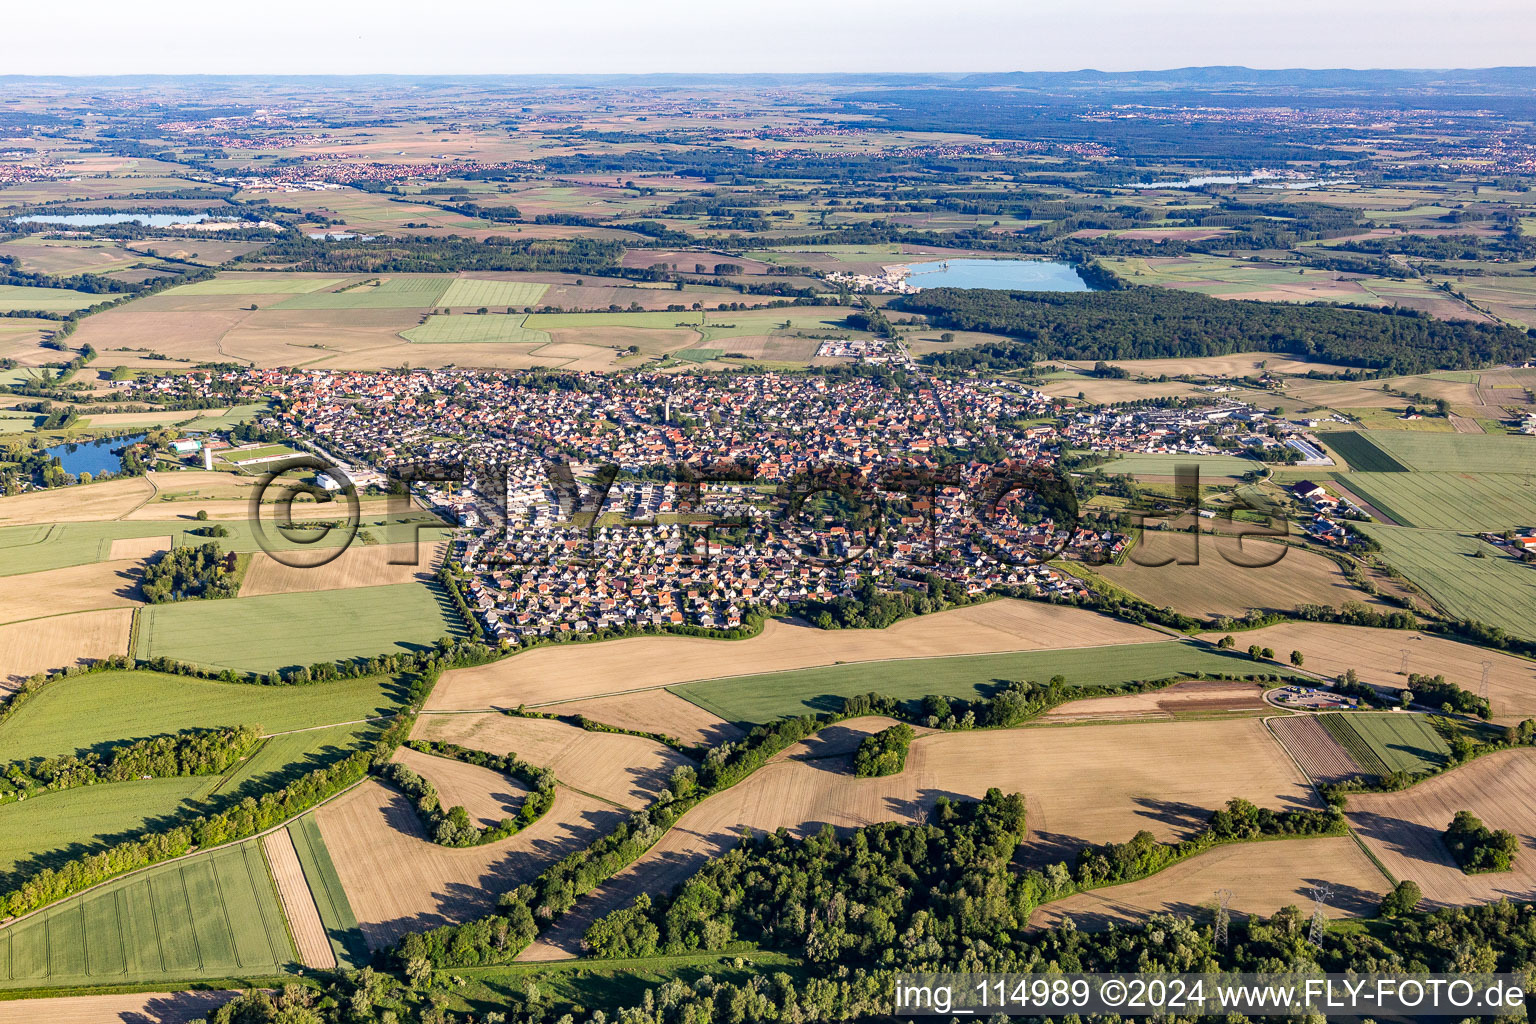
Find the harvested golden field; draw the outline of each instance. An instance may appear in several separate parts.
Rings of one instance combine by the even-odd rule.
[[[1346,371],[1347,367],[1298,360],[1292,355],[1283,353],[1247,352],[1219,356],[1118,360],[1113,363],[1132,373],[1146,376],[1213,375],[1238,377],[1256,375],[1266,370],[1275,374],[1304,374],[1313,369],[1324,371],[1331,369]],[[1092,370],[1094,360],[1079,361],[1058,361],[1081,370]]]
[[[1262,698],[1263,688],[1260,684],[1234,680],[1189,680],[1160,690],[1131,694],[1117,694],[1074,701],[1052,708],[1042,716],[1042,721],[1087,721],[1097,719],[1153,718],[1168,719],[1177,715],[1260,711],[1267,707]]]
[[[1328,730],[1317,715],[1276,716],[1267,722],[1271,731],[1289,751],[1306,774],[1317,784],[1333,783],[1368,774]]]
[[[472,820],[481,827],[496,827],[503,819],[515,816],[529,789],[523,784],[497,772],[453,759],[434,756],[401,746],[391,759],[417,772],[437,789],[442,807],[463,806]]]
[[[1346,813],[1353,828],[1395,878],[1413,880],[1421,886],[1428,906],[1448,906],[1491,902],[1504,898],[1527,901],[1536,896],[1536,805],[1530,797],[1536,790],[1536,751],[1528,748],[1493,753],[1403,791],[1378,794],[1350,794]],[[1520,848],[1510,872],[1465,875],[1454,862],[1440,837],[1458,810],[1471,810],[1490,830],[1508,829],[1520,838]]]
[[[226,309],[186,310],[170,312],[153,310],[146,302],[115,309],[82,320],[78,332],[78,345],[90,344],[100,352],[103,364],[167,368],[166,362],[144,359],[148,353],[196,362],[228,359],[219,344],[228,331],[253,313]],[[247,301],[260,301],[260,296],[240,296]]]
[[[638,637],[593,644],[539,648],[492,664],[445,673],[426,705],[429,710],[480,709],[496,706],[539,705],[659,687],[696,680],[845,663],[1160,641],[1170,638],[1165,634],[1084,610],[1029,601],[1005,599],[900,621],[884,630],[820,630],[795,620],[770,619],[759,636],[738,642],[688,637]]]
[[[152,487],[142,478],[125,478],[65,488],[53,488],[0,499],[0,526],[112,520],[121,518],[152,497]]]
[[[891,724],[891,720],[873,717],[843,723],[789,749],[743,782],[708,799],[689,812],[650,852],[591,894],[519,958],[526,960],[561,959],[579,954],[581,937],[594,919],[630,903],[642,892],[664,893],[696,871],[700,865],[734,847],[743,828],[764,832],[784,827],[797,836],[816,832],[825,824],[851,829],[882,821],[921,821],[938,797],[977,799],[992,787],[1027,796],[1031,838],[1025,848],[1032,863],[1071,858],[1086,843],[1126,840],[1143,828],[1167,840],[1201,829],[1209,813],[1236,795],[1275,808],[1316,805],[1310,787],[1258,720],[1226,722],[1167,722],[927,734],[914,740],[902,774],[863,780],[852,775],[850,754],[862,736]]]
[[[1095,569],[1101,576],[1159,607],[1172,607],[1181,613],[1208,619],[1220,616],[1240,617],[1252,608],[1288,612],[1304,604],[1340,606],[1347,601],[1381,603],[1350,584],[1339,565],[1326,556],[1294,546],[1281,546],[1269,541],[1246,540],[1240,554],[1235,541],[1219,542],[1202,537],[1197,555],[1194,535],[1148,531],[1122,565],[1106,564]],[[1197,557],[1198,564],[1141,565],[1135,562]],[[1264,563],[1279,558],[1271,565],[1253,568],[1234,564],[1221,554],[1225,549],[1233,559]]]
[[[446,547],[446,541],[421,545],[419,564],[391,564],[392,560],[404,562],[417,556],[418,546],[413,542],[386,545],[351,545],[338,557],[324,565],[313,568],[294,567],[282,564],[263,552],[254,553],[241,588],[241,597],[285,593],[312,592],[430,581]]]
[[[142,572],[142,560],[123,559],[18,575],[0,577],[0,624],[90,610],[136,606],[142,603],[137,595]]]
[[[1164,382],[1129,379],[1097,378],[1090,376],[1048,380],[1040,389],[1046,394],[1057,397],[1078,398],[1097,404],[1139,400],[1151,398],[1192,396],[1201,393],[1199,385],[1172,379]]]
[[[301,962],[311,968],[331,969],[336,966],[335,956],[312,893],[306,880],[290,835],[286,828],[280,828],[262,837],[262,846],[278,892]]]
[[[1407,685],[1407,675],[1402,673],[1406,656],[1406,673],[1444,674],[1449,681],[1476,692],[1480,689],[1484,662],[1489,662],[1489,693],[1495,720],[1507,724],[1536,715],[1536,661],[1457,642],[1421,632],[1333,624],[1292,622],[1237,634],[1242,648],[1250,644],[1271,647],[1283,661],[1293,649],[1303,652],[1306,669],[1336,678],[1352,667],[1365,682],[1400,689]],[[1204,638],[1217,641],[1221,634],[1211,633]]]
[[[503,892],[534,878],[552,862],[587,845],[616,824],[625,813],[596,799],[561,788],[549,812],[516,835],[496,843],[464,849],[445,848],[427,840],[415,811],[400,793],[374,781],[367,781],[315,811],[316,821],[369,948],[380,948],[396,941],[401,934],[483,914]]]
[[[121,518],[130,521],[166,521],[194,519],[199,511],[205,511],[209,520],[248,520],[252,517],[249,499],[230,498],[202,500],[193,499],[155,500]],[[309,519],[343,519],[349,513],[346,501],[321,502],[306,500],[294,500],[289,512],[294,520]],[[359,517],[384,516],[391,511],[388,499],[366,499],[359,502]],[[272,507],[263,505],[262,520],[270,526],[275,520],[276,514]]]
[[[1228,720],[1183,720],[1044,727],[965,733],[942,733],[915,740],[908,755],[907,773],[926,777],[941,792],[978,800],[991,786],[1027,796],[1031,838],[1025,849],[1033,862],[1070,858],[1081,845],[1126,840],[1144,828],[1163,840],[1181,838],[1203,828],[1209,814],[1235,796],[1275,809],[1318,806],[1310,786],[1285,751],[1256,718]]]
[[[126,559],[144,560],[172,548],[172,538],[168,535],[161,537],[126,538],[112,540],[108,558],[113,561]]]
[[[1339,836],[1225,845],[1179,863],[1145,879],[1075,895],[1039,908],[1029,922],[1033,927],[1053,927],[1069,916],[1081,930],[1100,930],[1112,924],[1144,920],[1153,913],[1188,914],[1203,923],[1213,919],[1217,889],[1227,888],[1232,892],[1229,908],[1234,915],[1269,915],[1290,904],[1311,912],[1311,887],[1324,884],[1334,892],[1326,911],[1333,918],[1375,916],[1380,898],[1391,885],[1351,838]]]
[[[0,626],[0,691],[7,690],[35,673],[89,663],[115,654],[126,654],[133,613],[129,607],[57,616],[42,620]]]
[[[0,1024],[35,1024],[44,1019],[50,1024],[102,1024],[106,1022],[122,1022],[126,1024],[190,1024],[201,1019],[239,994],[234,991],[185,991],[173,993],[130,993],[57,997],[0,1001]]]
[[[414,738],[451,743],[500,755],[513,752],[527,763],[551,769],[560,783],[624,807],[637,808],[655,799],[675,767],[694,763],[667,747],[646,738],[613,733],[591,732],[554,720],[518,718],[498,713],[422,715],[414,728]]]
[[[607,725],[670,736],[687,745],[713,746],[740,738],[744,734],[736,726],[663,689],[656,689],[569,702],[552,706],[551,710],[563,714],[578,714]]]

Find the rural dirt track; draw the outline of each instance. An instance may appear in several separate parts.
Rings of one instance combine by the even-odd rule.
[[[263,836],[262,847],[271,868],[281,902],[292,932],[301,962],[312,968],[332,969],[338,964],[313,896],[304,875],[290,835],[285,827]]]
[[[414,809],[400,793],[370,780],[316,811],[316,820],[368,945],[373,950],[394,942],[402,933],[466,919],[486,911],[503,892],[534,878],[552,862],[584,846],[616,825],[626,812],[562,787],[552,807],[542,818],[514,836],[499,842],[465,849],[442,847],[427,840]]]
[[[1536,805],[1530,797],[1536,790],[1536,750],[1526,748],[1494,753],[1397,793],[1350,795],[1347,812],[1351,824],[1395,878],[1415,880],[1421,887],[1428,905],[1441,906],[1491,902],[1503,898],[1529,900],[1536,896]],[[1458,810],[1471,810],[1491,829],[1509,829],[1520,838],[1520,848],[1510,872],[1466,875],[1455,865],[1440,836]]]
[[[240,591],[242,597],[287,593],[325,591],[396,584],[430,580],[446,546],[443,541],[419,545],[419,564],[390,564],[392,560],[404,561],[417,557],[417,545],[411,543],[370,545],[353,544],[340,556],[323,566],[312,568],[286,566],[260,551],[253,556]]]
[[[591,732],[554,720],[518,718],[491,712],[479,714],[423,715],[417,721],[413,738],[454,743],[500,755],[512,752],[528,763],[549,768],[562,784],[625,807],[638,808],[655,799],[676,767],[694,763],[680,754],[647,738],[611,733]]]
[[[1005,599],[898,622],[885,630],[823,630],[787,620],[768,620],[760,636],[738,642],[686,637],[639,637],[599,643],[539,648],[489,665],[446,672],[427,703],[427,710],[453,710],[545,704],[654,688],[701,679],[779,671],[841,663],[1150,642],[1171,639],[1165,634],[1083,610],[1037,602]]]
[[[1338,676],[1353,667],[1365,682],[1402,689],[1408,681],[1399,671],[1406,651],[1408,673],[1444,674],[1448,680],[1477,693],[1481,682],[1484,660],[1490,663],[1490,696],[1495,721],[1505,725],[1536,715],[1536,661],[1529,660],[1419,632],[1310,622],[1291,622],[1242,633],[1241,645],[1256,644],[1272,648],[1284,659],[1292,649],[1304,652],[1306,669],[1329,677]],[[1212,632],[1203,638],[1216,641],[1222,634]]]
[[[34,622],[22,622],[0,626],[0,692],[4,692],[37,672],[71,666],[126,652],[133,612],[129,607],[58,616]]]
[[[452,759],[428,755],[403,746],[398,748],[392,759],[412,769],[432,783],[438,792],[442,807],[464,806],[472,821],[483,827],[497,825],[505,818],[515,816],[528,791],[526,786],[495,771]]]
[[[1312,791],[1285,753],[1255,718],[1231,722],[1159,722],[927,734],[913,741],[903,773],[879,779],[854,778],[848,755],[862,736],[891,724],[889,719],[871,718],[842,723],[786,751],[746,780],[696,806],[646,855],[588,896],[518,959],[557,960],[577,955],[584,932],[597,917],[630,904],[641,893],[665,893],[711,859],[734,847],[744,826],[762,832],[784,827],[797,836],[813,833],[825,824],[851,829],[879,821],[919,821],[940,797],[977,799],[991,787],[1026,795],[1031,836],[1023,853],[1032,864],[1071,858],[1083,844],[1126,840],[1143,828],[1164,839],[1186,836],[1204,825],[1208,813],[1238,795],[1272,808],[1316,806]]]
[[[1306,773],[1317,783],[1339,782],[1352,777],[1367,774],[1342,745],[1333,737],[1316,717],[1305,715],[1276,717],[1268,721],[1271,730],[1296,759]]]
[[[563,715],[578,714],[607,725],[667,735],[685,744],[714,746],[724,742],[740,739],[743,734],[736,726],[665,690],[655,689],[626,694],[568,702],[551,706],[549,710]]]
[[[1212,919],[1217,888],[1232,889],[1230,908],[1235,914],[1268,915],[1289,904],[1310,909],[1310,887],[1322,883],[1334,891],[1327,910],[1330,918],[1374,916],[1381,896],[1391,885],[1350,837],[1338,836],[1221,846],[1135,882],[1078,894],[1039,908],[1029,922],[1033,927],[1052,927],[1068,916],[1083,930],[1098,930],[1115,923],[1143,920],[1152,913],[1188,914],[1203,924]]]
[[[204,1017],[240,993],[233,991],[186,991],[173,993],[131,993],[59,997],[0,1001],[0,1024],[37,1024],[40,1020],[52,1024],[106,1024],[111,1021],[126,1024],[189,1024]]]
[[[42,572],[0,577],[0,624],[82,611],[142,605],[137,594],[144,564],[139,559],[125,559],[49,570]]]
[[[1074,701],[1052,708],[1040,717],[1043,722],[1124,718],[1170,718],[1177,714],[1263,710],[1266,706],[1262,699],[1262,687],[1244,681],[1190,680],[1159,690],[1136,694],[1118,694]]]

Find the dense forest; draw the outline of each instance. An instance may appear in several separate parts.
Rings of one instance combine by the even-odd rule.
[[[1108,292],[1055,293],[936,288],[896,299],[891,308],[922,314],[944,329],[1006,334],[1020,343],[932,353],[923,359],[930,365],[953,369],[1019,368],[1044,359],[1111,360],[1199,357],[1254,351],[1283,352],[1313,360],[1404,374],[1522,361],[1536,356],[1536,338],[1514,328],[1461,321],[1446,322],[1415,311],[1386,312],[1322,304],[1297,304],[1218,299],[1183,291],[1138,287]]]

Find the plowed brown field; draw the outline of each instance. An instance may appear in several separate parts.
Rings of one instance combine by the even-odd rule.
[[[1119,694],[1069,702],[1050,710],[1042,717],[1042,721],[1072,721],[1100,719],[1154,718],[1167,719],[1179,714],[1259,711],[1267,707],[1262,698],[1263,688],[1256,684],[1241,681],[1191,680],[1159,690],[1136,694]]]
[[[1269,722],[1271,730],[1296,759],[1308,776],[1317,783],[1339,782],[1354,777],[1368,774],[1314,716],[1299,715],[1272,718]]]
[[[304,875],[290,835],[285,827],[263,836],[262,845],[301,960],[308,967],[330,969],[336,967],[336,959],[313,896]]]
[[[713,746],[739,738],[744,734],[735,726],[662,688],[620,695],[568,702],[551,706],[550,710],[562,714],[579,714],[606,725],[668,735],[685,744]]]

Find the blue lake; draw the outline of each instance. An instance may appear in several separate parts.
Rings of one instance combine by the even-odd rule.
[[[129,436],[86,442],[62,444],[46,448],[47,455],[58,457],[65,472],[76,475],[88,471],[93,477],[103,473],[115,473],[122,469],[121,458],[113,452],[143,439],[147,435],[139,434]]]
[[[112,224],[134,222],[150,227],[166,227],[176,224],[200,222],[209,219],[210,215],[201,213],[170,214],[116,213],[101,214],[31,215],[15,218],[16,223],[60,224],[75,227],[91,227]]]
[[[1008,259],[950,259],[945,261],[913,264],[905,282],[920,289],[946,287],[1030,291],[1056,291],[1073,292],[1094,290],[1071,264],[1055,261]]]

